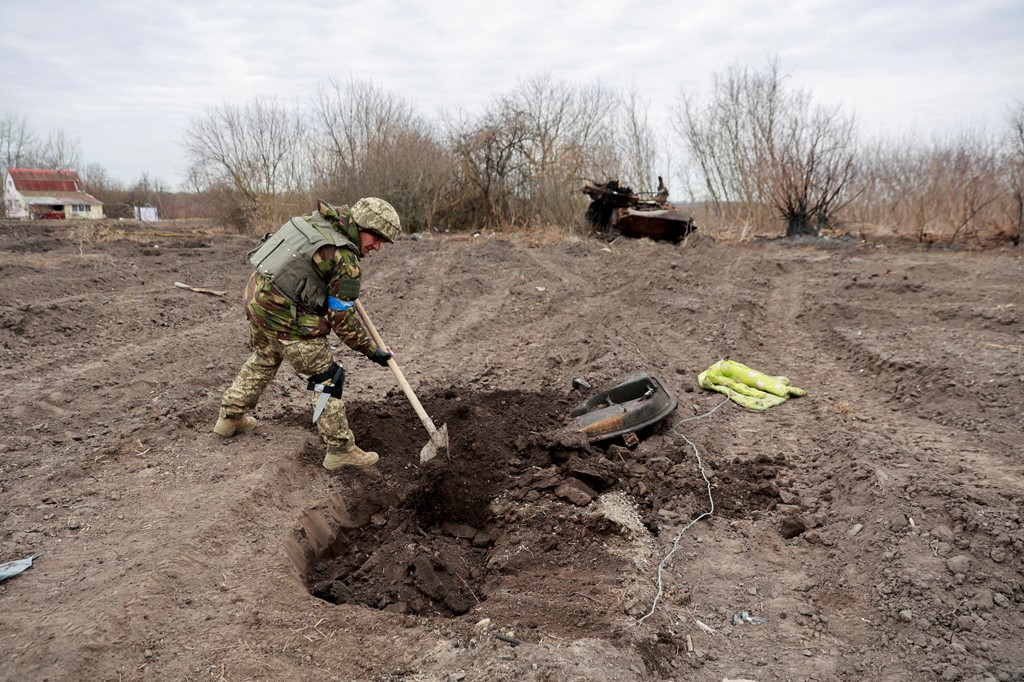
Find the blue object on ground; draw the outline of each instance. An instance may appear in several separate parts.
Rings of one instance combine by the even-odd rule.
[[[19,574],[32,566],[34,559],[38,558],[42,554],[34,554],[27,558],[0,564],[0,581]]]

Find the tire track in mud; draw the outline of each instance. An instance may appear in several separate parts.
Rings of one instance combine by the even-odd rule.
[[[770,251],[779,272],[771,278],[766,297],[737,287],[734,299],[720,306],[731,320],[757,330],[766,343],[753,342],[727,328],[707,340],[724,342],[737,359],[769,373],[787,373],[809,394],[761,414],[735,408],[719,415],[719,437],[708,442],[709,447],[725,446],[725,458],[751,459],[758,452],[777,453],[785,458],[784,472],[779,476],[780,505],[768,518],[780,520],[788,514],[801,518],[802,534],[811,545],[784,543],[772,532],[759,543],[786,558],[768,562],[779,569],[771,574],[776,608],[792,608],[803,592],[812,602],[799,605],[800,613],[814,613],[844,622],[842,640],[831,639],[828,626],[815,626],[816,646],[835,646],[856,656],[840,664],[836,657],[819,655],[818,670],[863,666],[903,670],[907,676],[918,672],[902,661],[886,660],[885,642],[869,624],[892,606],[876,594],[875,585],[886,584],[887,564],[880,555],[892,556],[910,517],[931,528],[956,521],[947,514],[921,512],[931,503],[947,507],[945,498],[921,499],[931,479],[903,462],[921,460],[914,450],[929,443],[945,450],[930,458],[949,471],[949,433],[941,427],[919,419],[914,433],[901,432],[897,425],[906,423],[906,416],[891,408],[891,396],[879,376],[835,356],[834,317],[820,315],[821,306],[834,305],[830,286],[818,290],[791,269],[794,260]],[[842,565],[862,565],[865,551],[879,557],[872,571],[846,571]],[[810,669],[798,657],[785,660],[787,674]],[[755,577],[738,570],[735,581],[756,582]],[[783,627],[778,637],[806,636]],[[791,568],[801,562],[807,573],[793,572]],[[783,648],[801,646],[796,639]],[[819,361],[829,372],[818,372]]]
[[[825,446],[841,434],[853,444],[851,455],[856,459],[877,462],[872,464],[884,479],[884,488],[904,486],[917,477],[916,472],[893,470],[883,463],[890,459],[921,459],[916,453],[923,447],[934,451],[930,458],[935,462],[953,462],[970,444],[957,436],[955,431],[925,418],[912,419],[913,430],[906,429],[907,414],[901,412],[900,372],[923,376],[944,370],[919,366],[911,359],[899,359],[897,355],[885,357],[867,350],[867,339],[859,340],[848,325],[850,318],[857,319],[863,315],[876,316],[881,309],[893,310],[886,299],[877,297],[863,303],[851,301],[844,294],[846,287],[833,291],[823,291],[813,298],[777,292],[773,297],[787,302],[772,304],[768,308],[798,324],[806,323],[811,335],[792,334],[796,339],[815,339],[813,344],[802,343],[803,348],[794,349],[794,357],[810,360],[807,366],[812,378],[805,387],[830,402],[822,407],[830,414],[833,435],[803,446]],[[974,453],[985,470],[1009,473],[998,458],[975,449]],[[813,355],[824,352],[831,357],[824,363],[830,371],[823,375],[814,372]],[[898,285],[890,291],[901,298],[908,289]],[[822,313],[832,308],[844,309],[840,316]],[[797,304],[801,300],[814,302],[802,312]],[[918,305],[902,300],[902,306]],[[809,428],[804,432],[813,433],[815,429]]]
[[[781,649],[792,653],[784,659],[784,668],[789,675],[833,673],[850,666],[845,649],[864,646],[873,638],[869,627],[857,623],[873,614],[872,603],[863,596],[870,592],[870,576],[839,571],[828,547],[822,547],[817,535],[834,533],[838,523],[845,529],[854,524],[837,517],[828,498],[833,484],[821,474],[830,467],[827,443],[835,440],[832,386],[846,384],[848,377],[820,373],[817,368],[823,349],[819,335],[809,332],[807,321],[813,315],[814,285],[800,269],[804,256],[827,261],[828,255],[770,251],[760,254],[747,254],[762,268],[763,278],[754,292],[730,304],[729,313],[749,320],[742,329],[758,339],[734,339],[735,359],[769,374],[789,376],[793,384],[807,390],[807,396],[791,398],[781,405],[758,413],[729,404],[728,419],[735,432],[722,459],[751,460],[755,455],[780,457],[780,472],[776,480],[778,505],[764,517],[768,524],[759,535],[766,554],[744,581],[755,581],[766,572],[774,586],[773,610],[821,615],[822,622],[838,618],[844,622],[842,638],[834,637],[827,626],[816,626],[809,642],[806,629],[778,623],[776,635],[760,634],[781,640]],[[794,653],[812,643],[818,659],[814,665]],[[858,552],[863,538],[843,543],[839,552]],[[740,272],[754,268],[745,258],[738,264]],[[792,539],[795,533],[811,540],[811,545]]]
[[[518,273],[512,268],[502,267],[501,256],[493,251],[505,244],[466,244],[459,242],[444,244],[429,241],[404,243],[400,247],[421,250],[401,274],[386,261],[379,270],[371,270],[373,264],[368,265],[368,306],[373,305],[371,313],[385,340],[398,351],[400,364],[403,357],[415,358],[422,369],[410,371],[411,376],[426,374],[426,381],[439,378],[448,385],[484,375],[492,368],[494,351],[474,343],[510,313]],[[443,371],[437,376],[438,370],[429,367],[429,359],[451,347],[465,347],[464,365],[459,372]],[[475,263],[470,266],[463,264],[463,260],[492,261],[495,266],[484,280]]]
[[[821,604],[837,593],[843,603],[858,605],[853,613],[862,621],[873,621],[906,603],[906,583],[932,603],[916,603],[924,617],[957,631],[943,612],[956,610],[955,600],[940,589],[929,589],[915,576],[945,573],[944,559],[956,551],[947,540],[980,525],[975,515],[1007,518],[1008,501],[984,491],[993,487],[1005,495],[1021,491],[1020,467],[1005,459],[1005,453],[932,419],[908,400],[905,387],[909,376],[921,381],[950,373],[943,354],[924,353],[907,334],[890,354],[871,350],[878,336],[900,331],[900,310],[912,310],[911,319],[923,319],[938,305],[921,286],[887,283],[878,289],[856,285],[857,281],[883,277],[857,268],[839,272],[835,285],[820,292],[807,311],[796,315],[812,333],[804,338],[832,357],[824,362],[828,375],[811,371],[807,389],[830,403],[817,408],[821,429],[808,423],[797,429],[802,433],[822,435],[798,446],[809,455],[796,460],[825,476],[810,475],[803,481],[810,493],[829,498],[825,506],[803,510],[812,523],[804,538],[844,554],[867,551],[877,559],[872,570],[859,573],[821,574],[817,595]],[[981,584],[998,585],[1003,550],[988,538],[972,540],[981,550]],[[850,626],[851,640],[881,652],[889,641],[866,627]],[[875,318],[866,328],[875,336],[862,338],[850,319]],[[922,663],[919,655],[901,662],[876,662],[891,669]],[[991,410],[968,398],[965,411],[974,414],[991,414]],[[860,300],[849,297],[851,278],[856,289],[872,292]],[[891,332],[876,317],[884,312],[892,317]],[[793,304],[769,306],[792,317]],[[929,350],[935,350],[934,338],[924,336]],[[990,547],[994,563],[986,563],[983,557]],[[830,309],[844,309],[842,316],[825,312]],[[848,563],[864,565],[852,553]],[[906,674],[918,674],[919,669],[906,667]],[[893,581],[896,571],[907,577]],[[941,652],[927,657],[942,660]],[[968,547],[962,538],[958,549]]]
[[[452,347],[464,348],[464,372],[442,374],[446,383],[479,382],[507,387],[522,387],[523,378],[518,381],[507,372],[520,373],[514,366],[505,367],[498,357],[511,351],[513,361],[536,353],[538,362],[561,363],[557,350],[545,351],[554,339],[537,338],[532,325],[539,320],[561,316],[568,320],[582,313],[575,308],[581,291],[586,291],[591,281],[570,268],[560,268],[549,261],[605,255],[591,244],[556,245],[527,250],[502,239],[478,243],[455,243],[444,246],[455,247],[441,252],[438,245],[428,245],[432,252],[416,258],[416,268],[400,277],[389,267],[373,273],[371,282],[388,282],[371,288],[374,295],[385,294],[386,300],[379,303],[392,323],[387,325],[392,332],[396,350],[418,357],[428,357]],[[495,348],[480,344],[479,339],[501,338],[502,346]]]
[[[899,412],[899,420],[912,420],[913,428],[891,428],[890,438],[907,452],[913,452],[918,444],[940,445],[947,462],[954,462],[966,453],[976,471],[983,472],[990,482],[1010,483],[1018,491],[1024,490],[1024,478],[1012,446],[1014,436],[997,434],[1021,434],[1020,425],[1013,424],[1011,415],[1024,409],[1018,388],[1014,399],[1010,380],[998,372],[993,351],[982,348],[979,340],[973,340],[976,326],[967,319],[959,325],[956,318],[963,318],[962,308],[952,311],[943,304],[954,295],[942,286],[956,279],[955,272],[934,280],[930,289],[912,280],[912,273],[898,281],[889,281],[884,273],[857,273],[837,293],[852,293],[841,303],[831,304],[842,315],[823,315],[833,323],[821,327],[826,343],[837,350],[837,366],[850,366],[851,384],[861,386],[858,401],[871,406],[869,419],[887,419]],[[923,328],[909,328],[901,322],[904,317],[942,321]],[[873,318],[868,336],[853,322],[867,316]],[[990,421],[1001,411],[1008,421]],[[880,326],[877,319],[883,311],[888,323]],[[993,400],[993,392],[1004,395],[1000,402]],[[971,311],[966,318],[975,318],[978,313]]]

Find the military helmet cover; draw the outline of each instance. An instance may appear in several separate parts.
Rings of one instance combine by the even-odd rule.
[[[376,234],[380,236],[390,243],[394,243],[401,231],[401,226],[399,217],[393,206],[383,199],[372,197],[368,197],[359,200],[352,206],[351,213],[352,217],[360,228]]]

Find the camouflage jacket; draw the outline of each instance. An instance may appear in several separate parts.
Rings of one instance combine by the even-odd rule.
[[[379,348],[361,326],[354,308],[343,311],[327,310],[322,313],[307,309],[286,297],[265,277],[254,270],[246,286],[244,300],[246,316],[253,323],[274,332],[280,339],[295,340],[329,335],[332,330],[349,347],[366,355],[372,354]],[[348,248],[327,245],[319,248],[313,256],[313,264],[327,284],[329,295],[342,300],[352,300],[348,296],[339,295],[344,280],[361,278],[360,258]],[[338,225],[347,236],[350,216],[348,211],[343,211]],[[354,241],[358,244],[358,234],[353,230]]]

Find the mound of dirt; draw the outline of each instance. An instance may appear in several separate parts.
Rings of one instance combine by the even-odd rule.
[[[0,224],[0,417],[0,494],[4,500],[0,563],[41,554],[26,572],[0,582],[0,648],[4,679],[189,680],[724,680],[1024,680],[1024,532],[1022,528],[1024,415],[1024,276],[1019,252],[914,251],[832,240],[722,245],[696,234],[677,245],[621,238],[611,244],[583,239],[544,246],[500,238],[402,240],[365,260],[364,302],[434,422],[449,425],[451,452],[423,464],[417,455],[428,436],[389,373],[342,348],[349,418],[361,446],[383,455],[372,469],[326,473],[303,379],[283,368],[256,410],[257,429],[226,441],[211,434],[221,394],[249,352],[240,301],[252,240],[210,232],[176,236],[129,227],[33,223]],[[659,379],[678,399],[677,409],[632,448],[623,439],[591,444],[564,429],[571,408],[629,372],[643,369]],[[697,374],[724,357],[791,379],[808,394],[756,413],[696,386]],[[174,287],[175,282],[228,294],[223,297]]]

